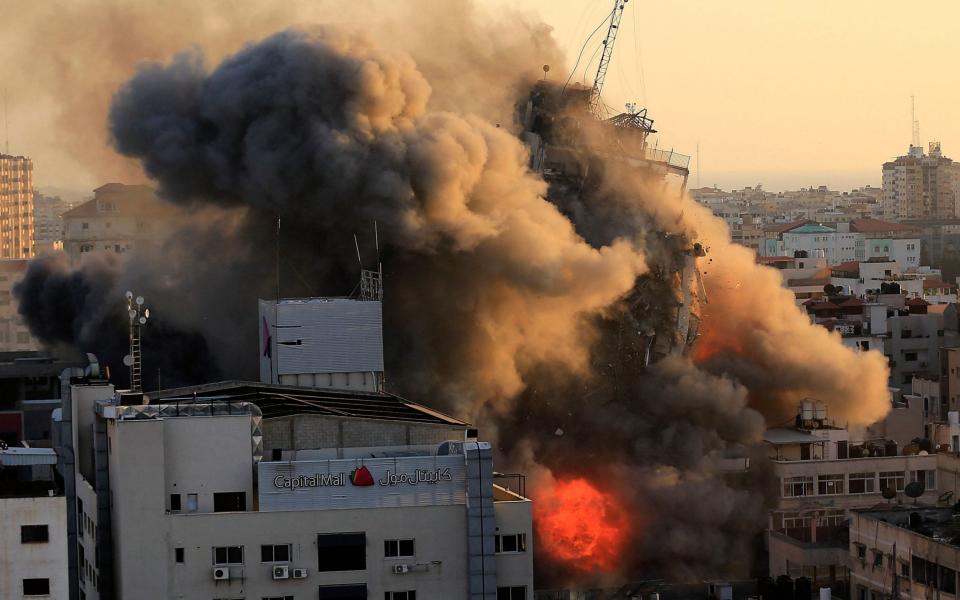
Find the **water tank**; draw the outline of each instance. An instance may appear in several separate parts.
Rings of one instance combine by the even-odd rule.
[[[893,440],[889,440],[885,442],[885,456],[889,457],[898,455],[898,443]]]
[[[812,588],[812,583],[810,579],[806,577],[800,577],[795,580],[794,595],[794,600],[811,600]]]
[[[776,590],[773,578],[769,577],[761,577],[757,579],[757,594],[761,600],[775,600],[775,592]]]
[[[779,575],[776,580],[776,600],[793,600],[794,596],[794,584],[792,579],[787,575]]]
[[[923,521],[922,517],[919,513],[915,512],[911,512],[909,516],[909,529],[916,529],[922,526]]]
[[[815,419],[814,412],[814,407],[813,402],[807,400],[803,400],[801,404],[800,416],[803,421],[809,421]]]
[[[826,405],[821,401],[817,401],[814,405],[814,409],[815,413],[814,418],[821,421],[827,419],[827,412]]]

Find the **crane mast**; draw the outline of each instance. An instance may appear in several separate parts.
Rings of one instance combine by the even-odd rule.
[[[603,46],[602,52],[593,85],[593,90],[591,94],[590,105],[591,111],[600,117],[601,92],[612,56],[614,45],[623,13],[625,5],[629,0],[614,0],[613,8],[611,12],[607,35],[602,42]]]

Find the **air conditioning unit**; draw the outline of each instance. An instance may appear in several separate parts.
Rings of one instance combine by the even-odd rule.
[[[295,579],[302,579],[307,577],[308,573],[306,568],[295,568],[292,572],[292,577]]]
[[[392,567],[392,572],[396,574],[404,574],[409,573],[411,569],[409,564],[397,564]]]
[[[290,577],[290,571],[289,566],[285,565],[276,565],[272,567],[272,577],[274,580],[287,579]]]
[[[224,566],[225,567],[215,567],[213,570],[213,579],[219,581],[226,580],[230,580],[230,573],[229,568]]]

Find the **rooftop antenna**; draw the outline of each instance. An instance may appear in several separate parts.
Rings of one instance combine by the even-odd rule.
[[[150,315],[148,308],[144,307],[144,299],[141,295],[135,297],[131,291],[127,291],[125,295],[128,306],[129,328],[129,345],[130,353],[124,357],[123,362],[130,370],[130,389],[134,392],[142,391],[141,377],[142,367],[142,359],[141,344],[142,336],[141,329],[146,323]]]
[[[382,281],[382,267],[380,263],[379,252],[379,245],[377,224],[374,221],[375,239],[378,265],[376,270],[369,270],[364,268],[361,258],[357,237],[354,233],[354,238],[361,275],[360,290],[360,300],[381,301],[383,296]]]
[[[911,111],[912,133],[912,146],[916,147],[920,147],[920,129],[919,122],[916,117],[915,106],[915,99],[913,95],[911,95]]]
[[[700,149],[699,142],[697,142],[696,147],[696,156],[697,162],[696,161],[697,180],[697,188],[701,188],[700,177],[701,168],[700,157]]]
[[[5,138],[5,154],[9,155],[9,138],[8,115],[7,88],[5,86],[4,91],[4,116]]]

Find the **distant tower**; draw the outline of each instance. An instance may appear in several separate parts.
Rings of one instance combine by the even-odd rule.
[[[912,133],[912,139],[911,146],[918,148],[921,146],[920,137],[920,129],[919,122],[916,117],[915,104],[915,99],[913,95],[911,95],[911,111]]]

